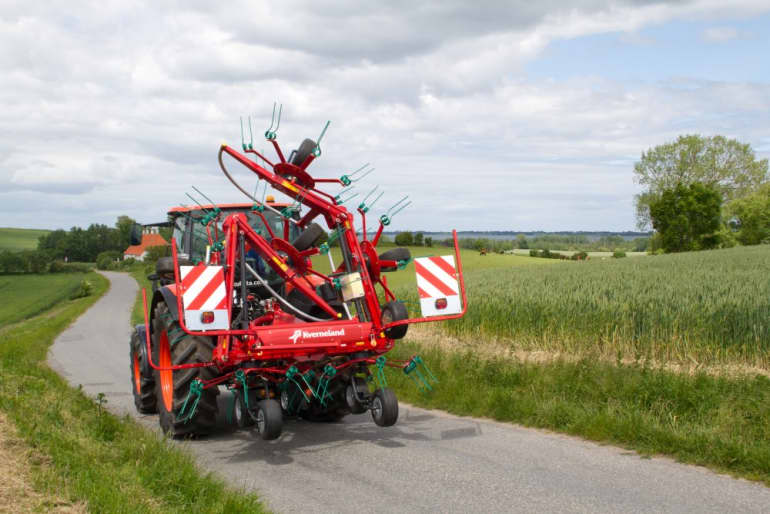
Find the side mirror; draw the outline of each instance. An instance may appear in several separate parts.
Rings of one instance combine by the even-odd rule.
[[[142,238],[142,234],[143,230],[142,225],[134,224],[131,229],[130,236],[130,245],[137,245],[141,244]]]

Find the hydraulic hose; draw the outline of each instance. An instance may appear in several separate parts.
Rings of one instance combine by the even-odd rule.
[[[287,219],[292,223],[297,224],[298,222],[292,218],[284,216],[281,212],[270,206],[261,202],[241,187],[229,173],[224,164],[222,156],[225,147],[220,147],[218,155],[218,162],[223,172],[230,182],[240,191],[250,199],[256,203],[262,205],[267,209]]]
[[[305,313],[294,306],[276,292],[249,264],[245,262],[245,267],[279,302],[301,317],[311,321],[321,322],[325,322],[329,320],[321,319]]]

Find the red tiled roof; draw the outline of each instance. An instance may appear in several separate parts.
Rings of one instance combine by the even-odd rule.
[[[166,246],[170,244],[162,238],[159,234],[149,233],[151,234],[146,233],[142,235],[142,240],[141,244],[129,246],[124,252],[123,254],[141,256],[149,247],[158,246]]]

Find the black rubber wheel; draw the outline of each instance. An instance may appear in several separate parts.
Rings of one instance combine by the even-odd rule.
[[[394,392],[389,388],[385,388],[376,390],[372,403],[372,418],[377,425],[383,427],[388,427],[393,425],[397,422],[399,411],[397,398]]]
[[[310,223],[291,243],[297,250],[301,252],[315,246],[315,245],[325,232],[321,226],[315,223]]]
[[[144,338],[136,327],[132,334],[130,342],[130,355],[131,379],[133,395],[135,406],[138,412],[144,414],[152,414],[157,413],[157,403],[154,377],[151,373],[149,377],[143,372],[143,367],[149,367],[149,364],[143,363],[146,358],[146,343]]]
[[[217,401],[218,389],[214,387],[203,390],[193,417],[187,421],[189,409],[180,417],[180,412],[188,396],[190,386],[195,379],[210,380],[216,376],[212,368],[202,367],[171,371],[154,370],[157,402],[160,426],[165,433],[175,438],[189,437],[208,434],[214,429],[217,410]],[[160,367],[167,367],[171,365],[210,362],[215,342],[211,337],[192,336],[182,331],[178,322],[174,321],[165,302],[160,302],[156,308],[153,323],[153,361]]]
[[[401,301],[390,301],[382,307],[381,322],[385,325],[391,322],[408,319],[409,315],[406,307]],[[401,339],[407,334],[408,328],[408,324],[404,324],[384,330],[386,335],[389,339]]]
[[[409,250],[410,249],[398,247],[387,251],[379,255],[379,260],[387,260],[402,261],[407,260],[411,258],[411,254]],[[395,266],[389,266],[387,267],[381,266],[381,271],[386,272],[396,271],[398,268]]]
[[[255,390],[250,390],[247,392],[248,396],[248,408],[245,401],[244,402],[245,397],[240,389],[233,392],[234,395],[233,416],[235,424],[240,428],[246,428],[254,425],[254,420],[252,416],[248,411],[250,409],[253,413],[258,403],[256,392]]]
[[[361,414],[366,411],[366,407],[358,401],[358,399],[355,393],[357,391],[359,395],[363,394],[368,395],[369,391],[366,380],[362,377],[352,377],[351,384],[347,385],[345,396],[346,402],[351,411],[352,414]],[[355,392],[352,384],[355,381]]]
[[[269,399],[258,402],[256,412],[256,427],[260,438],[264,440],[273,440],[279,437],[282,431],[283,417],[281,407],[278,401],[272,399]]]
[[[306,138],[300,145],[294,154],[293,158],[292,158],[290,163],[300,167],[315,148],[316,144],[312,139]]]

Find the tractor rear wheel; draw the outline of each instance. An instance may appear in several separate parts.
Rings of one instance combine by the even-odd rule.
[[[137,329],[134,329],[130,342],[130,353],[131,381],[135,406],[138,412],[144,414],[152,414],[157,413],[157,405],[154,376],[147,377],[145,373],[142,373],[143,361],[146,357],[146,343],[144,338]]]
[[[214,430],[217,411],[217,399],[218,391],[216,387],[203,390],[193,416],[187,420],[188,412],[179,415],[188,396],[192,382],[196,379],[209,380],[216,376],[212,368],[202,367],[177,370],[155,370],[155,377],[160,425],[164,432],[175,438],[189,437],[206,434]],[[215,342],[211,337],[193,336],[185,333],[171,315],[165,302],[160,302],[155,310],[153,325],[153,361],[161,368],[173,365],[210,362]]]

